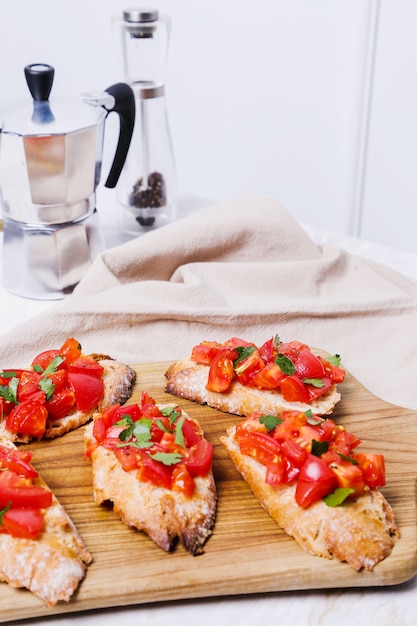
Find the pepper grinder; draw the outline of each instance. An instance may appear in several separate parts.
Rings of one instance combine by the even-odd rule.
[[[174,156],[168,122],[165,94],[165,73],[171,25],[170,16],[159,14],[158,10],[150,8],[125,9],[122,14],[113,18],[113,25],[119,36],[126,83],[130,85],[135,95],[136,115],[132,141],[116,191],[117,200],[123,209],[120,213],[122,230],[133,235],[141,234],[167,224],[174,219],[176,195],[177,191]]]

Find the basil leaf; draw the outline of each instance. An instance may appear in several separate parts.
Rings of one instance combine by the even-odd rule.
[[[56,372],[59,366],[64,360],[63,356],[58,355],[52,360],[45,370],[44,369],[43,375],[47,375]]]
[[[164,416],[168,417],[171,425],[173,425],[177,419],[181,414],[181,412],[177,409],[177,405],[172,405],[163,408],[162,407],[161,412]]]
[[[176,452],[169,453],[161,452],[157,452],[149,455],[153,460],[158,461],[168,466],[177,464],[184,458],[180,453]]]
[[[273,339],[273,347],[278,350],[279,346],[281,342],[280,338],[278,334],[276,334]]]
[[[39,386],[42,391],[46,394],[46,400],[50,400],[55,390],[55,386],[50,379],[46,377],[47,378],[42,378],[39,382]]]
[[[275,427],[283,422],[283,420],[273,415],[264,415],[260,416],[260,423],[266,426],[269,432],[273,430]]]
[[[18,403],[17,396],[17,391],[19,380],[17,377],[12,377],[8,386],[6,385],[0,385],[0,397],[3,397],[7,401],[12,402],[16,404]]]
[[[6,385],[0,385],[0,397],[4,398],[4,400],[15,403],[17,403],[16,395],[10,387]]]
[[[334,507],[338,506],[343,503],[350,494],[354,493],[354,489],[348,488],[338,488],[334,491],[323,498],[323,500],[328,507]]]
[[[324,383],[322,379],[318,378],[303,378],[302,381],[303,383],[312,385],[313,386],[317,388],[322,388],[324,387]]]
[[[185,420],[185,415],[182,415],[179,420],[176,421],[175,426],[175,438],[174,443],[184,448],[186,447],[182,428]]]
[[[0,524],[4,523],[3,522],[3,516],[11,507],[11,501],[8,501],[8,502],[4,509],[0,510]]]
[[[345,460],[353,464],[354,465],[358,465],[358,461],[355,459],[348,456],[344,455],[340,453],[338,453],[341,459]]]
[[[320,424],[324,421],[323,419],[319,417],[314,415],[311,410],[310,408],[309,410],[305,411],[305,414],[307,418],[307,423],[311,425],[316,426]]]
[[[13,371],[3,372],[0,371],[0,377],[5,378],[10,378],[17,377],[17,372]]]
[[[248,357],[256,350],[255,346],[239,346],[233,349],[238,352],[239,355],[237,359],[233,362],[234,366],[235,367]]]
[[[320,442],[313,439],[312,441],[312,445],[311,452],[312,454],[319,457],[327,451],[329,447],[329,442]]]
[[[286,356],[281,353],[276,357],[275,362],[281,369],[284,374],[288,375],[292,375],[294,374],[296,370],[294,365],[292,361]]]
[[[163,431],[164,432],[168,432],[166,433],[173,432],[169,430],[160,419],[155,419],[155,425],[157,425],[159,429]]]
[[[333,364],[334,366],[339,367],[341,363],[341,356],[337,354],[336,354],[331,357],[327,359],[329,363]]]

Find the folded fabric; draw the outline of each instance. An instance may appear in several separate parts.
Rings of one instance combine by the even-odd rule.
[[[417,409],[417,334],[417,285],[385,267],[357,257],[331,245],[316,245],[281,205],[273,199],[256,196],[245,196],[201,210],[185,218],[101,254],[72,294],[65,301],[23,325],[12,336],[0,338],[1,366],[25,366],[39,350],[59,345],[70,335],[81,341],[84,352],[101,352],[130,363],[172,360],[188,356],[193,345],[203,340],[223,341],[234,335],[259,343],[278,333],[284,342],[295,339],[342,356],[342,364],[371,392],[392,403]]]

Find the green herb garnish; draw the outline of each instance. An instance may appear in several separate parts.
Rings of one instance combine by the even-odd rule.
[[[8,501],[8,502],[4,509],[0,510],[0,524],[4,523],[3,522],[3,516],[9,509],[10,511],[11,505],[11,501]]]
[[[338,506],[344,502],[348,496],[354,493],[354,489],[341,487],[336,489],[331,493],[324,497],[323,500],[328,507],[334,507]]]
[[[303,383],[312,385],[313,386],[317,388],[322,388],[324,387],[324,383],[322,379],[318,378],[303,378],[302,381]]]
[[[312,441],[312,445],[311,452],[312,454],[319,457],[327,451],[329,447],[329,442],[320,442],[313,439]]]
[[[158,452],[153,454],[149,454],[150,458],[154,460],[162,463],[167,466],[174,465],[180,462],[184,458],[181,454],[177,452],[172,452],[170,453],[166,452]]]
[[[271,432],[275,427],[283,422],[283,420],[273,415],[262,415],[259,420],[261,424],[265,425],[269,432]]]
[[[337,367],[339,367],[341,363],[341,356],[337,354],[336,354],[334,355],[328,359],[327,358],[328,362]]]
[[[295,373],[296,369],[292,361],[285,355],[281,353],[276,357],[275,362],[281,369],[284,374],[288,375],[292,375]]]

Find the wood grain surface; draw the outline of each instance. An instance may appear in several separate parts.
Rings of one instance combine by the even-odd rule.
[[[95,609],[176,600],[243,594],[335,588],[388,586],[402,583],[413,577],[417,571],[416,477],[417,473],[417,412],[391,405],[375,397],[348,374],[340,389],[343,396],[332,417],[362,439],[362,451],[382,452],[386,457],[387,486],[381,489],[393,508],[402,533],[391,555],[371,572],[355,572],[349,565],[308,555],[292,539],[282,532],[260,506],[233,466],[218,438],[229,424],[236,423],[240,418],[186,401],[180,403],[189,414],[199,420],[215,449],[213,468],[218,490],[218,510],[213,534],[206,544],[204,554],[194,557],[179,545],[172,553],[165,553],[143,533],[127,528],[109,507],[95,505],[92,498],[91,465],[83,457],[83,427],[55,441],[30,443],[34,464],[70,514],[94,559],[79,589],[70,602],[48,608],[28,591],[15,589],[0,583],[0,622]],[[165,380],[164,375],[169,363],[134,365],[138,375],[132,399],[138,401],[142,390],[146,390],[159,402],[179,401],[164,392]]]

